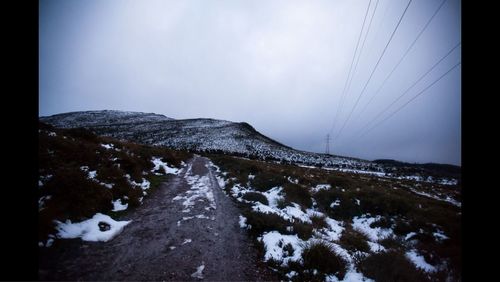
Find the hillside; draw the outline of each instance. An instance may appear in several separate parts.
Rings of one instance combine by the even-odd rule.
[[[326,169],[333,169],[400,179],[409,179],[421,182],[428,182],[449,185],[456,185],[460,180],[459,168],[451,165],[453,173],[449,173],[450,169],[445,165],[404,165],[400,162],[389,160],[370,161],[353,158],[307,152],[294,149],[280,143],[260,133],[250,125],[244,122],[239,123],[228,121],[212,119],[191,119],[177,120],[161,115],[149,113],[114,111],[105,110],[100,111],[72,112],[39,118],[44,122],[60,128],[71,128],[84,127],[99,135],[151,145],[186,150],[203,153],[221,153],[244,157],[298,165],[322,167]]]
[[[382,171],[381,167],[371,162],[350,158],[299,151],[284,145],[260,133],[247,123],[237,123],[229,121],[210,119],[196,119],[174,120],[160,115],[130,112],[110,111],[92,111],[88,112],[73,112],[45,117],[41,117],[40,120],[57,127],[64,128],[71,128],[82,127],[90,129],[97,134],[136,142],[149,145],[164,146],[176,149],[187,149],[199,152],[217,152],[248,157],[286,162],[299,164],[343,168]]]

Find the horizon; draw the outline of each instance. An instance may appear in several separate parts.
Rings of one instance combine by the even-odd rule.
[[[46,0],[39,2],[39,116],[47,116],[62,113],[103,108],[161,114],[176,119],[209,118],[248,123],[264,135],[298,150],[325,154],[328,133],[331,137],[329,150],[332,154],[369,160],[392,159],[409,163],[431,163],[461,165],[461,0],[391,2],[387,0],[327,1],[196,1],[185,2],[148,0],[140,1],[77,1]]]
[[[49,117],[55,115],[67,114],[71,113],[80,112],[91,112],[110,111],[127,112],[136,113],[153,114],[162,115],[168,118],[172,118],[174,120],[179,120],[202,119],[206,119],[221,120],[209,117],[199,117],[178,119],[167,115],[153,112],[144,112],[134,111],[107,109],[103,109],[101,110],[89,110],[81,111],[63,112],[50,115],[45,115],[43,116],[39,115],[39,118],[45,117]],[[341,155],[330,153],[330,155],[341,157],[358,159],[370,161],[385,160],[394,161],[411,164],[415,164],[422,165],[427,164],[450,165],[461,167],[461,165],[458,165],[446,163],[424,162],[420,163],[416,162],[408,162],[396,159],[386,158],[370,159],[366,159],[345,155]],[[283,145],[288,146],[296,150],[300,150],[278,140],[270,136],[264,134],[264,136],[280,143]],[[258,132],[262,134],[255,126],[250,123],[248,123]],[[224,120],[227,121],[237,123],[242,122],[246,121],[238,121]],[[313,153],[322,154],[326,154],[319,152],[312,152]],[[310,152],[312,151],[301,150],[303,151]]]

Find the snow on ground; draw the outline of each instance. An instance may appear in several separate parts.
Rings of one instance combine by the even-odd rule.
[[[295,271],[291,271],[285,275],[290,279],[293,278],[293,277],[298,275],[299,274]]]
[[[45,207],[45,202],[51,199],[52,196],[48,195],[40,197],[38,202],[39,204],[39,211],[43,210]]]
[[[419,255],[415,250],[411,250],[411,251],[406,252],[406,257],[417,267],[427,272],[435,272],[437,268],[427,263],[422,255]]]
[[[285,217],[296,219],[300,220],[300,221],[308,223],[312,223],[308,214],[303,212],[298,204],[294,203],[292,203],[293,207],[291,206],[287,206],[281,210],[286,216]]]
[[[136,181],[131,180],[131,176],[128,174],[125,175],[125,176],[130,184],[134,186],[139,187],[144,190],[149,189],[150,187],[150,182],[144,178],[142,178],[142,182],[140,183],[134,182]]]
[[[109,150],[110,149],[114,149],[114,145],[110,143],[111,144],[100,144],[100,146],[104,148]]]
[[[43,187],[44,184],[54,176],[50,174],[46,175],[40,175],[38,183],[39,187],[39,188]]]
[[[336,200],[330,204],[330,208],[335,208],[336,206],[340,206],[340,200],[338,199]]]
[[[275,208],[277,207],[277,202],[282,199],[284,198],[284,197],[280,195],[282,188],[280,187],[275,187],[265,192],[262,192],[262,196],[263,194],[267,199],[270,207]]]
[[[81,170],[88,173],[87,178],[92,180],[94,181],[98,181],[95,179],[97,175],[97,171],[93,170],[95,171],[89,171],[89,167],[87,166],[81,166],[80,169]]]
[[[113,207],[114,207],[112,211],[113,211],[113,212],[126,210],[128,207],[128,203],[126,204],[122,204],[121,199],[116,199],[118,200],[112,201]]]
[[[249,228],[249,224],[248,226],[247,221],[246,217],[245,217],[241,215],[239,217],[239,224],[241,228]]]
[[[344,227],[342,227],[342,223],[329,217],[325,217],[325,222],[327,223],[328,227],[326,228],[316,229],[314,235],[324,240],[332,242],[338,240],[341,236],[342,232],[344,231]]]
[[[415,232],[412,232],[408,233],[405,237],[405,241],[409,240],[414,236],[418,234]]]
[[[357,174],[363,174],[372,175],[380,177],[385,177],[386,175],[387,174],[383,172],[371,171],[362,170],[352,169],[336,169],[342,172],[347,172]]]
[[[97,171],[89,171],[88,174],[88,178],[91,179],[95,179],[97,175]]]
[[[89,171],[89,167],[87,166],[81,166],[80,169],[88,174],[87,178],[109,189],[112,189],[114,185],[114,183],[107,183],[101,182],[96,178],[97,176],[97,172],[96,170],[92,171]]]
[[[302,259],[301,256],[303,248],[305,242],[303,240],[299,239],[297,235],[283,235],[276,231],[271,231],[263,234],[263,235],[257,239],[265,244],[264,245],[266,252],[264,257],[264,261],[267,261],[271,259],[281,263],[282,266],[287,266],[289,261],[297,261]],[[284,248],[289,244],[292,246],[293,250],[292,253]]]
[[[327,275],[325,278],[325,282],[373,282],[371,281],[375,282],[374,280],[364,277],[363,274],[356,271],[352,268],[350,268],[346,273],[343,279],[339,280],[336,276],[332,275]]]
[[[363,233],[372,241],[375,242],[387,238],[393,234],[393,230],[384,228],[377,227],[373,228],[369,225],[378,220],[382,217],[381,216],[371,217],[366,216],[368,215],[364,215],[360,217],[354,217],[352,225],[354,229]]]
[[[419,195],[434,199],[436,200],[448,202],[458,207],[461,207],[461,202],[459,202],[448,196],[447,195],[444,199],[439,197],[435,195],[431,195],[431,194],[415,190],[410,188],[409,190],[414,193]]]
[[[189,190],[173,198],[173,201],[184,200],[182,203],[184,207],[184,212],[189,212],[191,207],[195,205],[196,202],[205,200],[208,201],[210,208],[216,210],[216,205],[214,197],[213,192],[210,188],[211,183],[209,178],[207,175],[201,176],[196,175],[192,175],[191,170],[191,166],[189,166],[185,176],[186,181],[191,187]]]
[[[70,219],[63,223],[59,221],[55,221],[57,225],[55,230],[59,230],[58,231],[57,237],[67,239],[76,238],[80,238],[85,241],[108,241],[121,232],[124,227],[132,221],[115,221],[110,217],[100,213],[98,213],[90,219],[77,223],[71,223]],[[99,226],[100,222],[109,225],[109,230],[101,231]]]
[[[434,183],[444,185],[457,185],[459,180],[455,179],[443,178],[439,179],[435,179],[431,176],[426,177],[426,178],[419,175],[404,175],[406,176],[393,177],[391,178],[400,179],[411,180],[419,182]]]
[[[331,189],[331,185],[329,184],[319,184],[314,187],[310,190],[314,193],[316,193],[320,191],[321,190],[327,190]]]
[[[49,233],[47,241],[44,243],[43,241],[39,241],[38,246],[41,247],[51,247],[54,242],[55,236],[56,235],[50,234]]]
[[[442,232],[444,231],[439,230],[438,231],[433,233],[434,236],[437,241],[442,241],[450,238],[444,234],[446,233]]]
[[[162,168],[163,168],[167,175],[168,174],[172,174],[177,175],[180,173],[180,169],[168,166],[168,163],[162,161],[161,158],[157,157],[152,157],[152,160],[151,160],[154,165],[154,168],[150,171],[157,175],[161,175],[157,173],[154,172]]]
[[[195,278],[202,279],[204,278],[202,273],[205,267],[204,262],[201,263],[203,264],[198,267],[197,268],[196,273],[195,271],[192,275],[191,273],[191,277]]]
[[[367,241],[367,242],[369,246],[371,251],[376,253],[377,252],[383,251],[387,250],[381,245],[380,244],[369,241]]]
[[[215,177],[217,181],[220,188],[221,188],[225,195],[227,195],[226,191],[224,190],[226,183],[226,182],[223,177],[220,176],[221,174],[224,175],[228,173],[222,173],[219,167],[216,165],[215,165],[210,159],[206,165],[206,166],[210,171],[210,167],[211,168],[215,169]]]
[[[442,179],[438,181],[438,184],[445,185],[456,185],[458,184],[458,180],[456,179]]]

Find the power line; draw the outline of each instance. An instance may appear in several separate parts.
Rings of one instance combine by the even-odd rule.
[[[358,119],[366,109],[369,104],[371,104],[371,103],[376,96],[385,85],[388,80],[406,57],[415,44],[423,33],[427,28],[432,21],[443,6],[447,0],[443,0],[442,2],[434,13],[421,30],[415,39],[408,48],[404,54],[393,68],[387,77],[386,77],[381,85],[366,104],[355,119]]]
[[[334,139],[338,140],[338,138],[352,115],[353,112],[358,104],[360,99],[371,79],[385,53],[397,30],[412,1],[413,0],[409,0],[409,1],[395,28],[392,33],[390,38],[387,43],[383,51],[378,60],[362,90],[355,103],[355,104],[344,123],[339,132],[335,137]]]
[[[368,26],[367,31],[365,34],[362,45],[360,51],[360,52],[356,60],[356,61],[353,72],[350,78],[347,88],[346,93],[348,93],[354,76],[356,72],[357,68],[362,52],[363,52],[367,37],[369,33],[372,23],[379,1],[380,0],[377,0],[374,10],[371,17],[370,22]]]
[[[340,111],[343,106],[343,102],[345,97],[345,94],[347,83],[351,74],[351,72],[354,62],[358,48],[362,33],[363,32],[366,20],[371,3],[372,0],[370,0],[370,1],[365,14],[362,26],[362,28],[358,37],[358,38],[355,51],[352,59],[347,78],[346,77],[346,82],[343,89],[339,106],[337,109],[335,117],[331,128],[329,132],[332,132],[336,124],[336,120],[337,120],[339,113],[339,109]]]
[[[404,104],[391,114],[371,128],[362,135],[360,136],[362,137],[378,126],[383,123],[389,119],[417,98],[430,88],[449,73],[461,64],[461,62],[459,62],[456,64],[447,71],[437,79],[417,94]]]
[[[461,45],[461,42],[459,42],[451,49],[439,60],[428,70],[421,76],[408,88],[396,99],[376,116],[376,117],[369,120],[369,121],[358,133],[362,132],[365,129],[370,126],[370,124],[374,122],[381,116],[386,112],[396,103],[402,98],[425,77],[434,69],[446,58],[456,49]]]

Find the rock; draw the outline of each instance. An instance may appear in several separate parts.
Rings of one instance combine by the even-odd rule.
[[[110,224],[109,224],[105,222],[102,221],[98,223],[98,225],[101,232],[102,230],[102,232],[110,230],[111,228]]]

